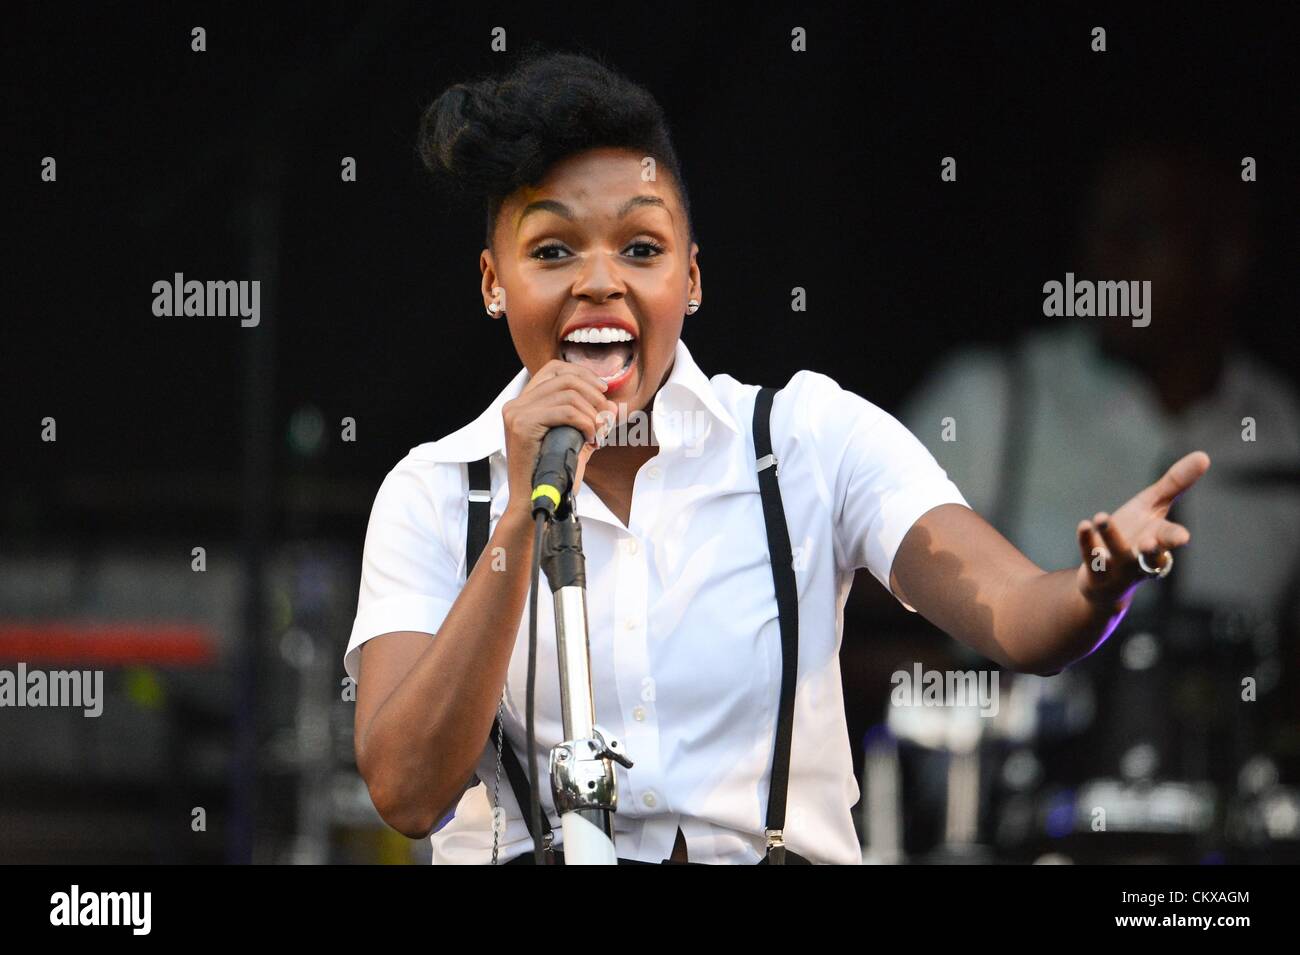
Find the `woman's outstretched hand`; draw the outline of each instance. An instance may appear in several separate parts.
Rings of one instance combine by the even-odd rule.
[[[1136,585],[1149,577],[1138,564],[1137,551],[1143,553],[1148,567],[1157,568],[1162,564],[1161,551],[1173,551],[1189,542],[1191,533],[1184,526],[1166,519],[1170,508],[1178,497],[1194,485],[1210,467],[1209,455],[1199,450],[1187,454],[1171,466],[1165,474],[1112,513],[1100,512],[1091,520],[1081,521],[1076,530],[1083,561],[1078,570],[1078,585],[1085,597],[1099,605],[1110,606],[1126,601]]]

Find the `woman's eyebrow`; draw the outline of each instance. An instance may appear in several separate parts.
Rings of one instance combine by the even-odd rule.
[[[526,216],[535,211],[549,211],[572,222],[575,217],[571,209],[563,203],[556,200],[544,199],[529,203],[522,211],[517,221],[517,231]],[[632,209],[643,206],[657,206],[669,211],[663,199],[654,195],[638,195],[630,198],[621,205],[617,213],[618,219],[626,216]]]

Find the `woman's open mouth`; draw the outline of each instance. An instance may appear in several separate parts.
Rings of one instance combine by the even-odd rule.
[[[563,360],[586,367],[608,384],[606,394],[613,393],[630,379],[635,369],[638,355],[638,341],[631,333],[621,328],[608,326],[578,328],[560,341],[560,355]]]

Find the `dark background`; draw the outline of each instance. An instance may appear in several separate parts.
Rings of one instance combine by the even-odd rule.
[[[693,198],[707,302],[684,334],[704,371],[780,385],[800,367],[818,370],[889,409],[943,352],[971,340],[1003,340],[1041,318],[1042,282],[1071,268],[1073,212],[1094,151],[1131,129],[1188,128],[1229,157],[1257,157],[1265,257],[1248,335],[1283,369],[1296,369],[1296,94],[1290,59],[1295,37],[1273,7],[1208,14],[910,5],[906,15],[846,3],[792,13],[771,9],[577,5],[550,12],[518,6],[471,14],[448,7],[279,4],[240,14],[213,6],[85,11],[55,4],[27,10],[6,30],[10,126],[4,178],[19,207],[10,220],[4,443],[17,459],[3,471],[6,535],[80,535],[109,517],[70,510],[59,492],[72,477],[167,470],[233,479],[240,469],[244,358],[251,334],[274,337],[272,407],[277,473],[375,481],[412,446],[453,430],[483,408],[519,366],[505,330],[483,314],[479,285],[480,218],[446,212],[413,151],[420,110],[450,82],[509,67],[512,55],[488,51],[490,28],[505,25],[513,49],[535,38],[555,47],[598,50],[660,98],[670,118]],[[249,232],[239,210],[260,187],[281,201],[279,302],[256,331],[232,321],[154,318],[150,284],[179,270],[196,279],[249,276]],[[333,439],[345,414],[358,420],[358,442],[325,441],[317,457],[293,456],[286,438],[290,415],[303,404],[320,408]],[[111,525],[122,533],[167,528],[167,517],[149,505]],[[58,446],[36,444],[40,417],[59,419]],[[791,23],[808,28],[809,53],[788,52]],[[939,183],[939,158],[958,157],[959,183]],[[808,289],[808,313],[790,315],[790,287]],[[57,157],[59,183],[39,182],[42,155]],[[189,51],[189,28],[207,26],[208,52]],[[1090,52],[1089,29],[1107,26],[1108,52]],[[356,156],[359,181],[340,182],[339,160]]]
[[[99,7],[44,4],[5,10],[5,233],[0,535],[11,558],[136,552],[222,539],[255,572],[285,545],[308,539],[338,558],[338,616],[317,634],[337,670],[350,623],[366,518],[379,481],[410,447],[452,431],[476,415],[520,367],[504,325],[485,316],[478,284],[482,215],[448,207],[431,188],[413,147],[420,112],[449,83],[508,69],[528,43],[601,54],[659,98],[669,116],[693,202],[706,298],[684,337],[703,370],[778,386],[803,367],[823,372],[890,411],[947,352],[972,342],[1005,342],[1042,318],[1042,283],[1074,268],[1077,210],[1098,150],[1132,133],[1171,130],[1204,143],[1236,177],[1242,155],[1258,159],[1261,261],[1240,335],[1296,381],[1297,163],[1295,33],[1283,5],[1192,7],[829,4],[795,11],[777,5],[623,4],[497,5],[282,3],[241,9],[214,3]],[[264,279],[261,327],[242,329],[237,318],[155,318],[151,283],[180,271],[189,279]],[[245,674],[267,648],[234,637],[222,664]],[[273,715],[231,729],[245,749],[272,734]],[[291,424],[318,413],[324,435],[294,446]],[[939,160],[957,157],[959,182],[940,183]],[[40,182],[41,156],[57,158],[58,183]],[[790,29],[807,28],[808,53],[790,53]],[[791,287],[808,289],[808,312],[790,313]],[[492,27],[507,29],[510,53],[490,52]],[[58,419],[58,443],[40,442],[42,417]],[[358,182],[340,182],[341,157],[356,157]],[[190,52],[191,27],[207,28],[207,52]],[[1090,51],[1090,29],[1107,28],[1107,53]],[[283,839],[293,815],[255,827]],[[357,442],[338,440],[342,417],[356,418]],[[261,597],[253,588],[248,618],[257,622]]]

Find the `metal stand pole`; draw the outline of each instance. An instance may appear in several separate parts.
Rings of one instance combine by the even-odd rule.
[[[618,740],[596,723],[591,677],[585,590],[585,559],[582,552],[580,523],[573,511],[571,496],[566,498],[546,527],[540,560],[553,594],[564,740],[552,750],[550,764],[552,795],[561,821],[566,864],[617,864],[612,814],[617,808],[616,776],[611,759],[629,769],[633,764],[623,751]]]

